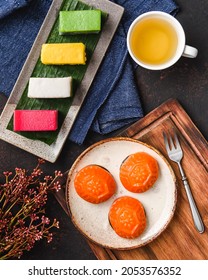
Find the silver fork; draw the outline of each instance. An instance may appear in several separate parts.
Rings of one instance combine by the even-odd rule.
[[[174,131],[174,138],[164,132],[163,131],[163,135],[166,148],[169,158],[173,161],[177,163],[180,171],[181,176],[185,189],[188,199],[191,211],[195,226],[199,233],[203,233],[204,231],[204,225],[198,210],[195,202],[189,185],[183,169],[181,163],[181,161],[183,157],[183,152],[176,133]]]

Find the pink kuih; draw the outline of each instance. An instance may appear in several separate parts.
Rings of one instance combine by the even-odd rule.
[[[14,113],[14,131],[54,131],[57,129],[58,125],[58,111],[56,110],[15,110]]]

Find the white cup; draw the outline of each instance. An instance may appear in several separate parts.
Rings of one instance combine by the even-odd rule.
[[[161,70],[169,67],[176,63],[179,59],[182,56],[190,58],[195,58],[199,52],[196,48],[186,45],[185,42],[186,40],[184,31],[181,25],[177,19],[167,13],[158,11],[152,11],[143,14],[137,17],[133,22],[130,27],[128,31],[127,38],[127,46],[129,53],[134,61],[139,65],[147,69],[154,70]],[[144,23],[145,20],[155,20],[159,22],[163,22],[164,20],[164,25],[169,25],[172,29],[175,34],[174,36],[177,38],[175,45],[174,44],[175,48],[171,56],[164,61],[159,61],[154,62],[146,61],[140,57],[136,54],[136,50],[132,49],[132,39],[135,35],[135,31],[138,26]],[[152,42],[148,40],[150,42],[152,47],[151,52],[155,53],[155,54],[159,53],[159,45],[156,39],[156,42]],[[148,35],[150,37],[151,31],[145,33],[143,42]],[[142,39],[139,39],[138,44],[143,44]],[[167,35],[165,33],[163,37]],[[142,36],[139,37],[142,38]],[[149,48],[144,48],[147,49]]]

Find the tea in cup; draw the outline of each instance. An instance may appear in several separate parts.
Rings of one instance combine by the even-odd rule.
[[[185,56],[191,58],[195,58],[199,52],[196,48],[189,46],[185,44],[185,34],[183,29],[180,23],[172,16],[167,13],[158,11],[151,11],[143,14],[136,18],[131,25],[128,31],[127,38],[127,47],[130,54],[134,61],[139,65],[145,68],[152,70],[159,70],[167,68],[171,66],[178,61],[181,56]]]

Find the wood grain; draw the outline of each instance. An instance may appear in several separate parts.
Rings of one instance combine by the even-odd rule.
[[[176,175],[178,183],[178,197],[176,209],[173,219],[164,232],[154,241],[143,247],[131,250],[111,250],[103,248],[89,241],[87,241],[98,259],[114,259],[129,260],[133,259],[152,260],[156,259],[163,260],[188,260],[192,259],[199,260],[208,259],[208,235],[207,231],[208,225],[208,189],[206,185],[208,180],[208,146],[206,141],[200,132],[180,105],[176,100],[170,99],[154,110],[141,120],[131,126],[118,136],[132,137],[151,145],[160,151],[167,159],[170,163]],[[175,129],[179,135],[181,144],[184,152],[184,156],[182,163],[186,174],[188,178],[191,189],[205,225],[205,231],[202,235],[197,232],[194,226],[185,190],[183,186],[177,165],[169,160],[167,156],[163,141],[162,130],[171,131]],[[67,211],[65,199],[62,195],[59,201],[63,208]]]

